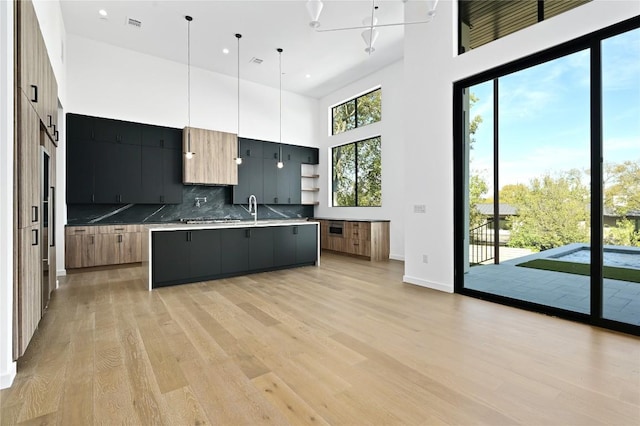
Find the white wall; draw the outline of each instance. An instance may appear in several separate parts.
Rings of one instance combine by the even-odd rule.
[[[13,54],[13,29],[13,2],[0,1],[0,142],[0,197],[0,252],[0,390],[10,386],[16,374],[16,365],[12,360],[13,269],[13,209],[8,206],[13,206],[13,97],[14,93]]]
[[[187,65],[117,47],[78,36],[69,34],[67,40],[68,101],[64,108],[69,112],[181,128],[187,126]],[[191,67],[191,126],[235,133],[237,129],[237,78]],[[277,89],[242,80],[241,85],[241,120],[240,136],[275,141],[279,140],[279,94]],[[308,146],[316,146],[318,100],[283,91],[282,98],[282,142]]]
[[[61,104],[65,105],[66,85],[66,71],[64,54],[66,49],[66,32],[59,0],[32,0],[34,7],[45,43],[50,61],[58,84],[58,97]]]
[[[405,103],[406,124],[405,179],[406,186],[405,221],[405,281],[416,284],[452,292],[454,283],[453,246],[453,120],[452,89],[455,81],[545,49],[640,14],[640,3],[633,1],[595,0],[587,4],[457,57],[457,3],[452,1],[440,1],[436,17],[430,24],[405,27],[405,63],[404,76],[407,89]],[[419,21],[427,9],[424,0],[406,3],[405,21]],[[413,214],[413,204],[427,204],[426,214]],[[427,255],[428,263],[423,263],[423,255]]]
[[[404,178],[403,168],[404,158],[404,86],[403,81],[404,71],[403,62],[399,61],[387,67],[341,89],[321,99],[318,113],[319,121],[319,129],[320,163],[319,167],[320,181],[319,204],[316,208],[316,216],[323,218],[390,219],[390,258],[404,260],[404,214],[403,207],[405,203]],[[381,135],[382,161],[382,207],[331,207],[331,148],[339,145]],[[331,107],[368,91],[378,86],[382,88],[382,118],[380,122],[335,135],[330,135]]]

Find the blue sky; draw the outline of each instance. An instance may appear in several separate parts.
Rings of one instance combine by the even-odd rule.
[[[575,168],[587,171],[590,162],[589,141],[590,137],[589,126],[589,50],[584,50],[556,60],[499,78],[500,144],[500,185],[519,183],[527,184],[534,177]],[[605,162],[640,161],[640,28],[603,41],[603,56],[604,152]],[[472,107],[470,116],[482,115],[483,120],[475,135],[476,142],[471,153],[471,172],[482,174],[492,187],[493,101],[492,82],[472,86],[471,91],[480,100]]]

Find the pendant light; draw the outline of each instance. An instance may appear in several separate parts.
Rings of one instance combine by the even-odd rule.
[[[237,39],[237,138],[241,137],[240,136],[240,39],[242,35],[236,32],[235,36]],[[238,139],[237,146],[237,155],[235,159],[237,165],[242,164],[242,159],[240,151],[240,144]]]
[[[315,29],[319,28],[320,26],[319,18],[323,8],[323,4],[322,0],[308,0],[306,5],[309,15],[311,19],[309,26]]]
[[[190,26],[193,19],[192,17],[187,15],[185,18],[188,23],[188,44],[187,49],[188,79],[188,114],[187,137],[187,149],[185,153],[185,158],[189,160],[196,154],[191,151],[191,124],[190,120],[191,116],[191,92],[190,63],[191,53],[190,30]]]
[[[279,124],[280,130],[279,143],[280,141],[277,168],[283,168],[284,164],[282,160],[282,55],[283,49],[279,48],[277,50],[279,54],[279,118]]]

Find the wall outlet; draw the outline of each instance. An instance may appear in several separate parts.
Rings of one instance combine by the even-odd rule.
[[[426,212],[426,205],[422,204],[416,204],[418,205],[414,205],[414,213],[423,214],[427,213]]]
[[[428,259],[428,255],[423,253],[422,258],[423,263],[427,264],[429,263]]]

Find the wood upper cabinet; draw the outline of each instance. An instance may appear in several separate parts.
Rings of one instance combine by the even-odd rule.
[[[40,180],[40,123],[37,115],[32,105],[23,94],[19,94],[20,111],[17,141],[17,160],[16,164],[17,190],[17,206],[18,228],[25,228],[40,222],[40,190],[39,186]]]
[[[18,85],[36,111],[47,131],[54,141],[57,141],[57,84],[34,8],[31,1],[26,0],[17,2],[18,48]]]
[[[203,184],[236,185],[238,181],[238,168],[235,162],[238,150],[238,145],[237,135],[230,133],[187,127],[183,130],[183,152],[190,150],[195,154],[191,159],[183,158],[183,183],[188,184]]]

